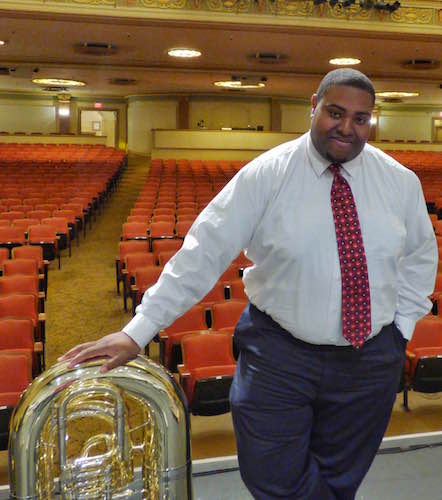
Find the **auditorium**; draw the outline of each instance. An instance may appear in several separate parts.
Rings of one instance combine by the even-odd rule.
[[[383,174],[370,180],[382,191],[371,198],[369,231],[379,243],[366,245],[369,283],[385,280],[388,290],[408,290],[424,280],[426,256],[407,268],[406,257],[390,264],[407,278],[383,274],[372,265],[389,258],[390,231],[411,231],[411,219],[429,228],[440,257],[442,244],[442,9],[441,0],[5,0],[0,3],[0,498],[235,500],[304,500],[381,500],[442,499],[442,479],[438,469],[442,458],[442,261],[439,257],[434,287],[425,291],[424,309],[406,342],[392,413],[373,462],[355,494],[308,495],[256,493],[238,459],[239,441],[230,399],[245,346],[234,337],[236,322],[262,303],[269,307],[263,315],[274,324],[272,312],[287,310],[272,287],[290,290],[326,275],[341,286],[341,275],[322,260],[289,275],[282,266],[260,288],[259,280],[270,256],[285,259],[290,244],[297,259],[326,255],[322,221],[311,234],[295,219],[286,235],[288,214],[269,216],[287,188],[277,177],[259,181],[267,159],[279,173],[284,167],[271,151],[287,152],[291,142],[316,146],[311,126],[323,126],[348,112],[335,104],[327,107],[328,118],[317,118],[329,88],[343,88],[342,102],[353,103],[351,96],[368,93],[361,83],[330,85],[321,98],[315,96],[326,73],[347,67],[365,74],[374,86],[374,105],[355,127],[363,129],[370,152],[417,180],[425,217]],[[60,357],[79,344],[92,343],[131,324],[129,336],[136,343],[140,322],[156,323],[165,322],[137,358],[105,372],[99,354],[73,367]],[[314,296],[293,299],[297,324],[321,325],[324,288],[319,284]],[[150,299],[162,285],[164,310],[140,320],[144,292]],[[309,199],[304,218],[315,223],[322,212],[322,200]],[[407,213],[405,227],[373,199]],[[282,355],[275,349],[268,369],[283,377]],[[180,258],[204,241],[208,255]],[[280,250],[260,221],[273,220],[275,239],[282,239]],[[238,226],[244,214],[231,206],[247,207],[251,227]],[[237,225],[223,227],[229,210],[237,215]],[[383,397],[381,390],[369,402],[374,414]],[[380,306],[372,300],[372,325]],[[332,183],[332,172],[323,172],[321,179]],[[200,284],[213,276],[218,275],[205,290]],[[256,178],[247,166],[256,159]],[[392,296],[379,291],[380,303]],[[412,255],[406,242],[399,251]],[[415,234],[424,235],[423,228],[412,226]],[[302,245],[295,237],[300,234],[308,238]],[[281,451],[280,469],[287,467]],[[181,313],[171,318],[180,303]]]

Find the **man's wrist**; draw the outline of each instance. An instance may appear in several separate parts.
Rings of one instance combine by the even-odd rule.
[[[138,345],[140,349],[144,348],[155,336],[157,332],[155,327],[151,321],[145,316],[143,314],[137,313],[132,320],[121,330],[129,337]]]

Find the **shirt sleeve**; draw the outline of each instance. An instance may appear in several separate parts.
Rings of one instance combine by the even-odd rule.
[[[185,237],[182,247],[166,264],[158,281],[144,293],[141,304],[137,307],[135,317],[122,329],[141,347],[149,343],[158,332],[169,325],[199,301],[208,293],[231,262],[249,242],[266,206],[267,192],[272,183],[266,181],[264,168],[260,165],[259,160],[254,160],[241,170],[236,175],[200,214]]]
[[[407,340],[411,339],[417,321],[431,310],[432,304],[428,297],[433,292],[438,262],[438,250],[433,228],[428,214],[422,189],[418,178],[413,174],[413,183],[410,195],[407,200],[406,210],[407,214],[407,234],[403,258],[399,260],[398,279],[398,299],[395,317],[395,324]]]

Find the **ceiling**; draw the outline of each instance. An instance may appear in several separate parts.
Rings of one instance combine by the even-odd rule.
[[[231,91],[218,89],[213,85],[214,81],[231,79],[232,75],[244,75],[267,78],[266,88],[235,92],[240,95],[268,96],[295,99],[309,99],[324,74],[333,68],[327,61],[333,57],[352,56],[363,60],[358,68],[372,78],[377,91],[399,90],[420,92],[420,97],[406,99],[407,103],[442,106],[442,67],[428,70],[409,69],[402,67],[403,61],[411,59],[440,59],[442,55],[442,36],[395,33],[370,33],[327,29],[200,22],[95,18],[69,15],[25,14],[14,11],[0,11],[0,38],[9,42],[0,49],[0,67],[18,68],[18,76],[0,75],[0,93],[37,92],[41,95],[56,95],[42,90],[30,81],[33,69],[37,77],[72,78],[85,81],[87,85],[83,88],[69,90],[73,96],[108,97],[124,97],[143,94],[203,94],[236,95]],[[116,54],[100,56],[79,53],[74,46],[82,42],[106,42],[117,46]],[[192,60],[176,60],[167,55],[168,48],[184,46],[198,48],[203,56]],[[272,52],[286,55],[287,59],[274,63],[259,62],[253,55],[258,52]],[[135,83],[128,85],[113,85],[108,82],[113,78],[135,78]]]

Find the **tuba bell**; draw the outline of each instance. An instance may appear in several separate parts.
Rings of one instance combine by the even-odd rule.
[[[99,370],[103,361],[95,360],[67,369],[67,362],[58,363],[35,379],[23,394],[11,418],[9,445],[10,498],[48,500],[59,498],[66,500],[104,499],[192,500],[189,416],[183,393],[171,374],[149,359],[140,355],[135,360],[101,375]]]

